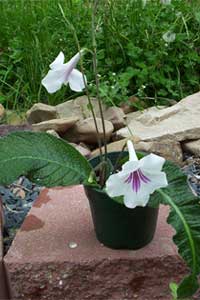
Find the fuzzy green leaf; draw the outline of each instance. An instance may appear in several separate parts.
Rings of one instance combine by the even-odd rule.
[[[177,231],[173,238],[174,243],[177,245],[179,254],[185,261],[188,266],[191,270],[191,275],[187,276],[179,285],[177,291],[177,297],[187,297],[193,295],[198,288],[197,277],[200,272],[200,199],[194,195],[188,186],[187,182],[187,178],[177,166],[170,162],[167,161],[163,169],[167,174],[168,181],[169,185],[165,188],[159,190],[151,196],[151,204],[159,203],[171,206],[170,207],[170,213],[167,222]]]
[[[49,187],[61,185],[62,186],[73,185],[82,183],[87,180],[92,170],[91,166],[83,156],[73,147],[64,141],[46,133],[24,132],[14,132],[7,136],[0,139],[0,184],[5,185],[12,183],[15,180],[21,175],[25,175],[26,176],[38,184]]]

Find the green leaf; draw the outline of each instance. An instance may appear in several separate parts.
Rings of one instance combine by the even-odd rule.
[[[185,297],[189,297],[195,293],[199,287],[198,281],[196,276],[193,276],[193,274],[184,278],[180,284],[177,290],[177,295],[179,299]]]
[[[170,286],[171,293],[173,297],[173,300],[177,299],[177,289],[178,287],[176,283],[172,282],[171,284],[170,282],[169,288]]]
[[[46,133],[27,132],[15,132],[7,136],[0,139],[0,184],[4,185],[12,183],[15,180],[21,175],[25,175],[33,181],[41,185],[49,187],[61,185],[63,186],[79,184],[85,181],[89,178],[92,168],[85,158],[73,147],[71,145],[64,141]]]
[[[158,190],[151,196],[151,200],[150,202],[154,204],[158,202],[170,206],[170,213],[167,222],[177,231],[173,238],[174,243],[177,245],[179,254],[185,261],[188,266],[191,270],[191,275],[185,277],[178,287],[177,292],[177,297],[187,297],[193,295],[198,288],[197,277],[200,272],[200,199],[194,195],[188,186],[187,182],[187,178],[177,166],[170,162],[167,161],[163,169],[167,175],[169,185],[165,188]]]

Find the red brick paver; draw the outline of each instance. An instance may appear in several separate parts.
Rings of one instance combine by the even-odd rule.
[[[185,266],[178,256],[174,245],[171,240],[174,231],[166,223],[166,216],[169,210],[165,207],[161,207],[159,217],[157,229],[154,240],[147,246],[140,250],[133,251],[127,250],[113,250],[103,246],[96,239],[93,229],[88,202],[81,185],[76,187],[47,189],[43,190],[18,233],[5,259],[6,268],[8,273],[14,300],[38,300],[42,299],[55,300],[127,300],[131,299],[146,300],[166,300],[171,299],[168,286],[170,281],[177,281],[186,271]]]

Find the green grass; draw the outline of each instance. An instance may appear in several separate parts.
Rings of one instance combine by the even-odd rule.
[[[127,100],[130,95],[137,95],[147,106],[151,105],[167,103],[167,99],[173,99],[178,100],[199,90],[200,58],[200,7],[199,0],[188,1],[172,0],[173,5],[163,5],[158,1],[149,1],[144,8],[141,0],[101,0],[97,18],[98,70],[100,75],[100,85],[101,95],[104,101],[109,104],[113,103],[118,104]],[[0,2],[1,17],[0,22],[0,101],[4,106],[14,109],[26,109],[36,102],[55,104],[65,101],[78,95],[71,92],[69,88],[65,88],[53,95],[49,95],[41,85],[41,80],[48,71],[48,66],[62,49],[68,59],[78,51],[71,31],[64,21],[57,3],[60,3],[69,21],[75,26],[81,47],[91,48],[91,0],[8,0]],[[85,58],[84,65],[90,86],[91,92],[95,94],[94,79],[92,72],[91,56],[88,54]],[[161,36],[168,31],[176,32],[176,38],[174,42],[167,44]]]

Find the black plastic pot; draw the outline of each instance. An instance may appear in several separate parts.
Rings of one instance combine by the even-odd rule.
[[[104,191],[88,186],[84,187],[90,205],[93,222],[97,239],[104,245],[114,249],[138,249],[143,247],[149,243],[153,238],[155,232],[159,208],[145,207],[137,207],[133,209],[128,208],[112,199]],[[108,154],[110,160],[114,163],[119,155],[119,152],[113,152]],[[99,162],[101,158],[97,157],[89,161],[95,167]],[[126,151],[123,155],[127,155]]]

